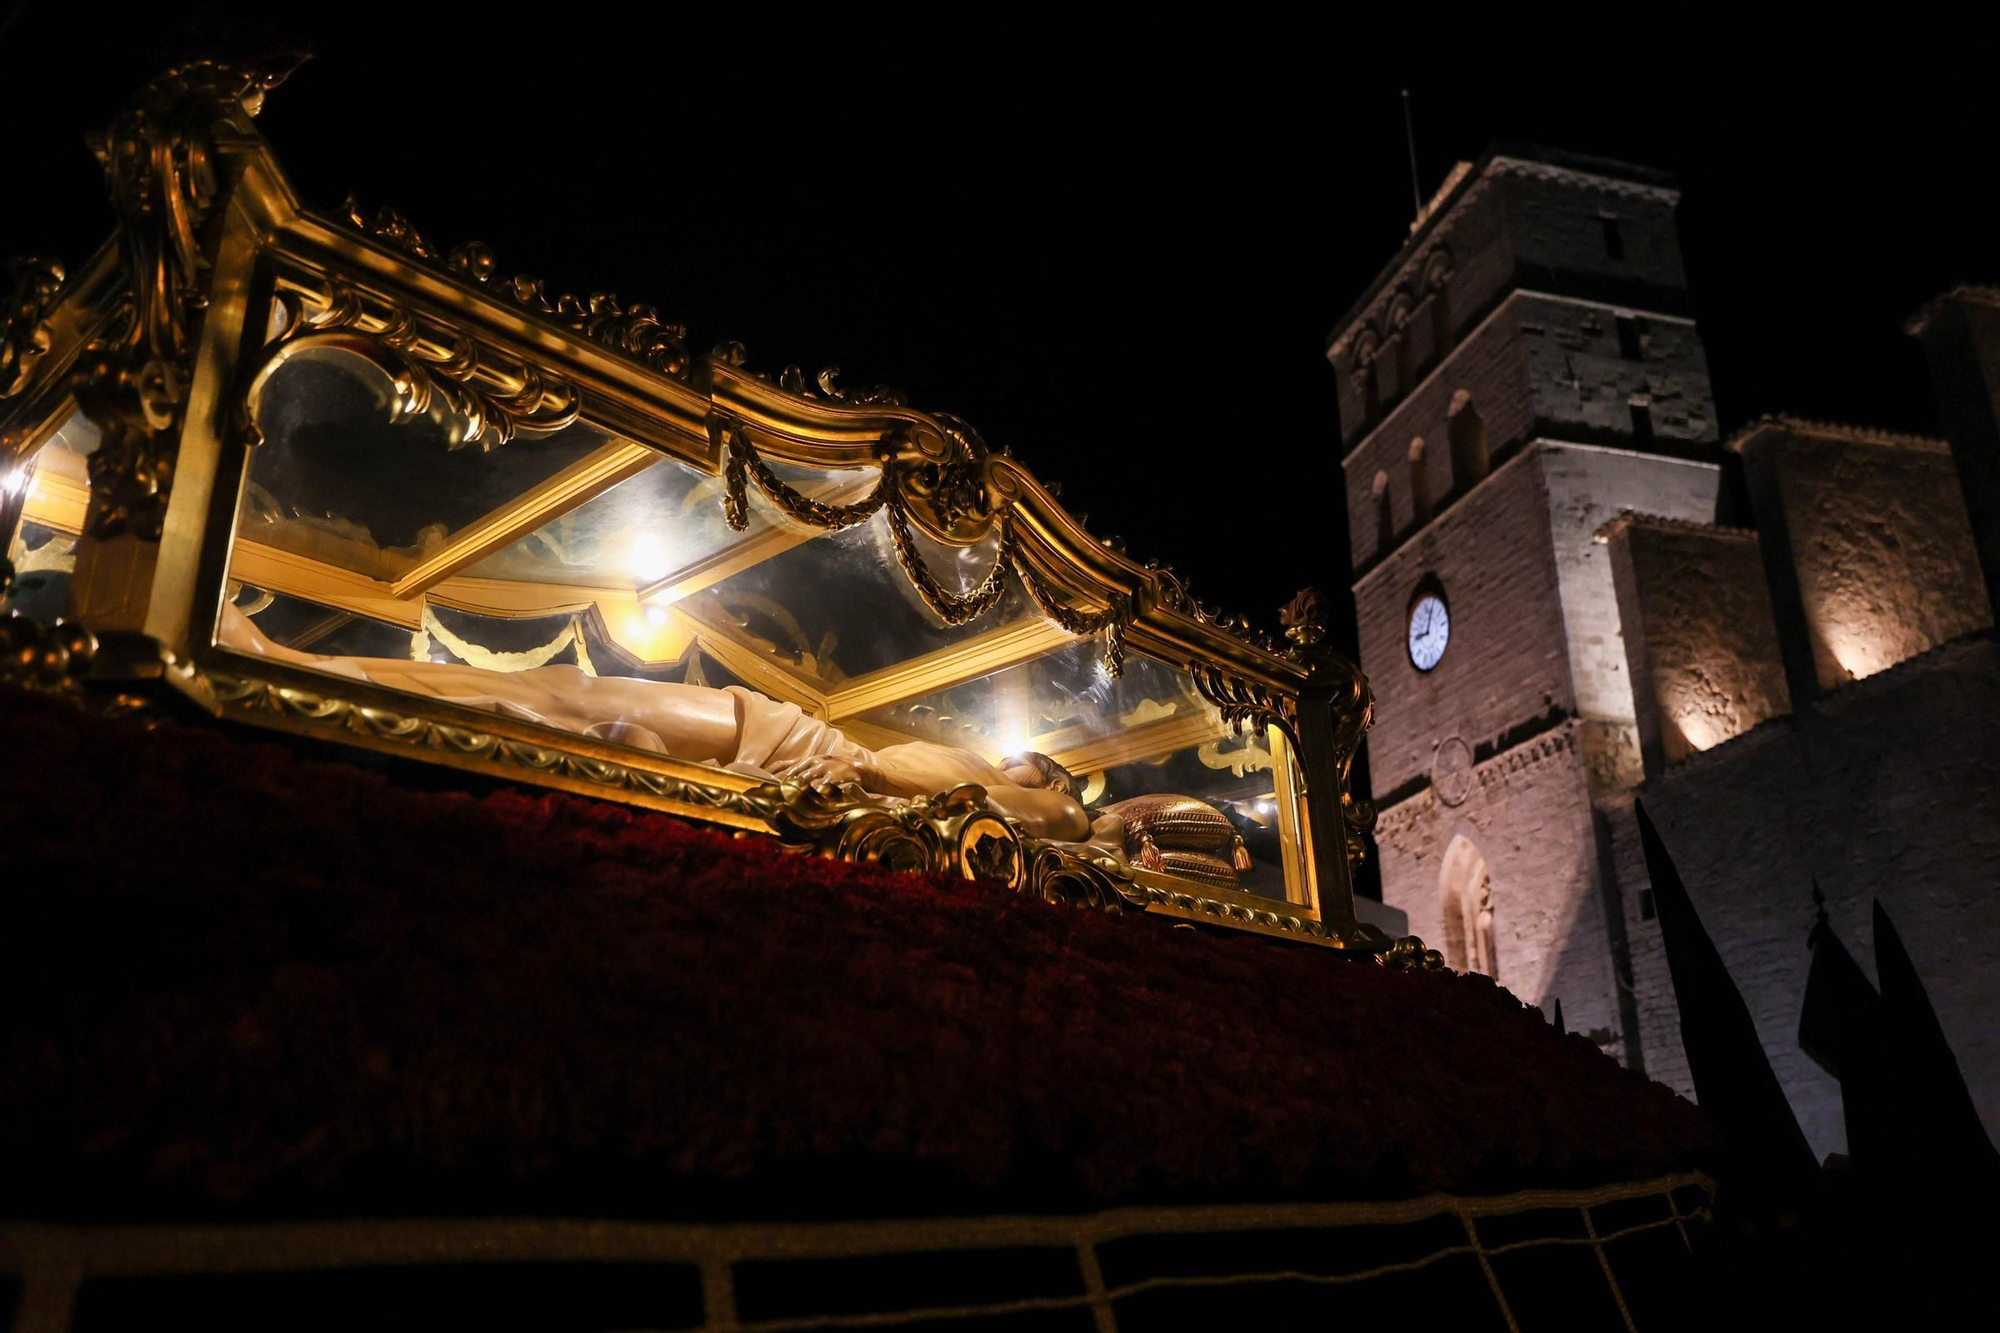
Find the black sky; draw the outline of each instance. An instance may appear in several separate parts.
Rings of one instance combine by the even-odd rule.
[[[1887,49],[1746,51],[1733,37],[1607,35],[1594,46],[1448,32],[1442,19],[1369,33],[1302,27],[1118,32],[998,28],[993,11],[933,11],[934,31],[887,39],[875,28],[803,29],[761,10],[676,27],[675,10],[636,20],[545,8],[532,25],[499,8],[416,23],[420,7],[357,6],[296,16],[195,5],[135,24],[93,6],[22,5],[0,31],[0,85],[13,112],[0,184],[0,255],[45,252],[78,263],[110,225],[100,175],[81,144],[152,71],[185,54],[301,47],[317,56],[270,98],[261,125],[310,205],[396,206],[440,249],[475,238],[558,290],[611,289],[688,323],[695,348],[741,339],[755,368],[843,366],[845,383],[901,386],[916,405],[960,414],[1064,488],[1065,501],[1139,555],[1172,561],[1206,598],[1265,620],[1304,583],[1343,591],[1347,576],[1332,374],[1322,355],[1328,330],[1403,239],[1412,210],[1398,88],[1411,87],[1424,190],[1494,139],[1528,140],[1665,167],[1681,177],[1683,242],[1726,431],[1765,411],[1935,431],[1926,375],[1901,320],[1952,281],[2000,281],[2000,250],[1986,206],[1987,113],[1976,80]]]

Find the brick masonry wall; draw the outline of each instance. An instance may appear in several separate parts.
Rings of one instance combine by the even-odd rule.
[[[1417,527],[1409,465],[1410,442],[1420,435],[1425,441],[1425,467],[1434,513],[1462,488],[1463,478],[1454,477],[1447,426],[1452,395],[1461,390],[1468,392],[1484,426],[1489,453],[1497,462],[1508,444],[1523,440],[1534,420],[1530,383],[1517,332],[1517,322],[1512,301],[1479,327],[1411,397],[1400,403],[1344,464],[1350,517],[1351,560],[1354,568],[1363,568],[1382,551],[1372,483],[1377,469],[1388,475],[1396,541]]]
[[[1703,443],[1716,439],[1716,415],[1703,344],[1691,321],[1589,302],[1524,295],[1517,299],[1517,325],[1522,337],[1533,395],[1533,411],[1549,430],[1570,427],[1595,434],[1632,432],[1634,398],[1647,399],[1655,439]],[[1639,357],[1626,357],[1619,330],[1619,315],[1630,316]]]
[[[1358,330],[1372,327],[1381,340],[1393,333],[1389,312],[1401,296],[1414,308],[1412,362],[1420,375],[1483,316],[1511,281],[1513,260],[1502,229],[1499,199],[1489,182],[1475,183],[1416,245],[1399,254],[1379,291],[1351,324],[1335,331],[1335,347],[1328,353],[1338,378],[1338,410],[1343,448],[1350,448],[1373,424],[1366,410],[1365,370],[1358,355],[1364,341]],[[1451,317],[1444,345],[1437,343],[1430,309],[1419,308],[1429,295],[1423,286],[1435,258],[1441,254],[1451,270],[1446,285]],[[1380,409],[1394,408],[1396,398],[1386,394],[1379,399]],[[1394,353],[1387,353],[1390,366],[1396,364]]]
[[[1385,902],[1408,913],[1411,930],[1438,948],[1447,937],[1442,914],[1445,858],[1456,840],[1466,839],[1474,846],[1490,872],[1497,980],[1529,1003],[1548,1008],[1560,997],[1568,1027],[1591,1036],[1615,1056],[1624,1057],[1592,828],[1592,810],[1585,777],[1578,724],[1561,724],[1475,767],[1461,804],[1449,805],[1429,788],[1381,815],[1376,830]]]
[[[1598,531],[1624,511],[1638,511],[1690,522],[1713,522],[1722,489],[1718,466],[1623,450],[1543,441],[1536,447],[1549,507],[1549,531],[1558,578],[1575,708],[1585,721],[1585,755],[1593,791],[1603,793],[1638,782],[1642,768],[1633,692],[1608,548],[1597,539]]]
[[[1517,280],[1526,286],[1570,291],[1578,287],[1648,287],[1685,291],[1687,284],[1672,200],[1650,191],[1624,189],[1604,179],[1559,172],[1528,174],[1512,169],[1500,177],[1506,228],[1515,254]],[[1608,215],[1617,219],[1623,257],[1614,257],[1608,252],[1602,219]]]
[[[1377,721],[1367,740],[1373,792],[1378,800],[1429,772],[1439,742],[1457,735],[1471,748],[1552,713],[1572,711],[1573,702],[1541,471],[1529,452],[1518,455],[1355,586],[1361,664],[1375,692]],[[1427,576],[1440,582],[1452,620],[1449,646],[1434,670],[1419,672],[1407,653],[1407,615],[1412,593]]]
[[[1646,770],[1654,773],[1790,712],[1791,705],[1757,537],[1753,532],[1666,523],[1640,518],[1615,523],[1606,546],[1614,571]]]
[[[1873,975],[1871,900],[1882,900],[1911,952],[1990,1133],[2000,1140],[2000,981],[1990,964],[2000,953],[2000,918],[1993,901],[2000,874],[2000,643],[1985,633],[1938,648],[1808,706],[1800,717],[1775,720],[1650,779],[1640,790],[1752,1015],[1767,1053],[1817,1153],[1845,1150],[1837,1085],[1797,1049],[1797,1027],[1809,958],[1812,878],[1826,892],[1832,927],[1866,971]],[[1657,922],[1642,920],[1639,891],[1647,882],[1627,798],[1605,802],[1623,899],[1647,1072],[1683,1092],[1692,1093]]]
[[[1819,687],[1830,690],[1992,623],[1971,529],[1950,454],[1942,445],[1810,428],[1802,423],[1767,426],[1742,442],[1746,467],[1775,483],[1759,488],[1780,502]]]

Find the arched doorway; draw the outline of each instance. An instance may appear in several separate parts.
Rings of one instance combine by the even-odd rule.
[[[1483,973],[1498,980],[1491,879],[1486,861],[1473,842],[1462,835],[1454,838],[1448,847],[1440,870],[1440,903],[1444,954],[1448,965],[1458,971]]]

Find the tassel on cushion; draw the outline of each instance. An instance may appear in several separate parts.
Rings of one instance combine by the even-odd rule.
[[[1140,849],[1137,858],[1140,865],[1149,870],[1158,871],[1163,870],[1165,865],[1163,856],[1150,832],[1142,832]]]
[[[1253,863],[1243,838],[1240,834],[1232,837],[1233,852],[1231,861],[1238,872],[1247,872],[1253,869]]]

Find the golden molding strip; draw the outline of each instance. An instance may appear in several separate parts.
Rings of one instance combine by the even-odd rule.
[[[961,644],[933,652],[884,669],[853,678],[829,694],[830,717],[840,719],[946,689],[1014,665],[1037,658],[1077,642],[1075,637],[1037,614],[1028,620],[983,633]]]
[[[396,624],[414,631],[421,626],[422,599],[401,600],[395,596],[392,585],[307,557],[254,541],[239,539],[233,547],[228,576],[233,580],[369,618]]]
[[[1080,777],[1128,763],[1158,758],[1229,733],[1230,728],[1211,711],[1205,708],[1184,717],[1174,717],[1098,737],[1091,729],[1079,727],[1032,738],[1029,745],[1044,752]]]
[[[684,623],[699,643],[726,668],[758,690],[775,698],[797,703],[808,712],[823,718],[827,716],[828,698],[818,683],[785,669],[767,653],[736,638],[728,628],[709,621],[678,605],[667,608],[671,622]]]
[[[579,506],[660,461],[663,456],[649,447],[613,440],[521,496],[453,534],[442,549],[416,565],[392,585],[396,597],[412,596],[543,526],[552,519]]]

